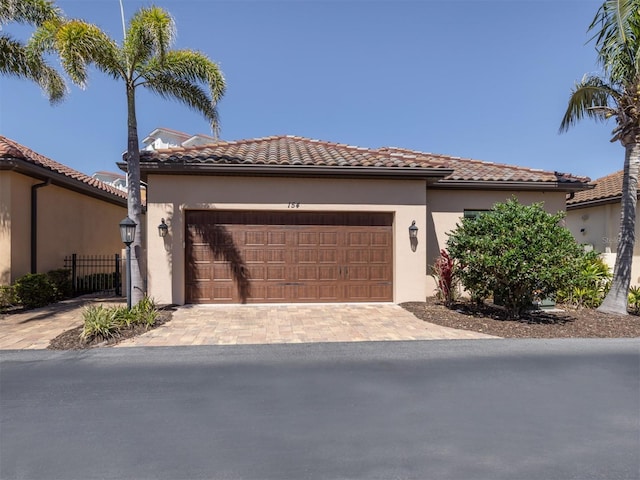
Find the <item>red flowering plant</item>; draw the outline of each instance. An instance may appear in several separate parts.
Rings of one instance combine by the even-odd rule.
[[[456,298],[458,282],[456,275],[457,266],[455,261],[448,253],[445,249],[442,249],[439,256],[434,263],[432,275],[436,281],[437,289],[437,297],[448,307],[452,305]]]

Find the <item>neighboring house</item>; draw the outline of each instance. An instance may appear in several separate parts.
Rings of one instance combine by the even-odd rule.
[[[166,128],[160,127],[152,131],[148,136],[144,138],[142,142],[144,146],[142,150],[157,150],[179,146],[189,147],[210,144],[215,142],[217,138],[203,134],[198,134],[192,135]]]
[[[178,146],[141,152],[141,177],[148,184],[147,231],[154,232],[163,219],[169,227],[168,236],[147,235],[148,294],[161,303],[324,302],[390,302],[421,301],[435,292],[430,267],[446,244],[447,234],[464,215],[491,208],[494,204],[515,196],[523,203],[542,202],[550,213],[565,209],[565,195],[588,188],[589,178],[393,148],[370,149],[292,136],[275,136],[241,141],[222,141],[200,146]],[[410,239],[409,228],[414,221],[418,229],[417,239]]]
[[[118,189],[127,192],[127,185],[126,176],[122,174],[113,172],[99,171],[90,176],[108,185],[110,185]]]
[[[567,198],[567,211],[566,224],[578,242],[586,245],[600,253],[612,270],[615,264],[621,217],[621,203],[623,172],[622,170],[593,181],[595,188],[588,190],[577,192]],[[631,275],[631,285],[640,285],[640,244],[637,240],[634,247],[634,258]],[[636,221],[635,239],[640,238],[640,223]]]
[[[92,177],[99,180],[104,183],[112,186],[122,191],[127,192],[127,180],[125,175],[112,172],[100,171],[93,174]],[[142,204],[146,206],[146,184],[143,182],[141,182],[141,196]]]
[[[64,267],[64,257],[73,253],[82,254],[108,254],[120,252],[123,246],[120,240],[118,223],[127,215],[126,202],[126,193],[48,158],[10,139],[0,136],[0,284],[9,284],[29,272],[43,272]]]

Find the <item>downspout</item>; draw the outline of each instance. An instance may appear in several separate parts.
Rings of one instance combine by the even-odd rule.
[[[38,197],[37,192],[39,188],[47,186],[51,184],[51,180],[47,179],[45,182],[31,186],[31,273],[37,273],[37,208],[37,201]]]

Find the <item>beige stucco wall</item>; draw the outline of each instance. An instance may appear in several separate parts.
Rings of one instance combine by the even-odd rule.
[[[441,249],[446,248],[448,233],[454,230],[462,217],[465,210],[486,210],[491,208],[495,203],[504,202],[515,196],[523,204],[544,202],[544,208],[551,213],[565,210],[565,194],[561,192],[551,192],[470,190],[438,189],[430,188],[427,192],[427,203],[428,209],[426,223],[428,227],[427,238],[427,297],[435,294],[436,285],[434,279],[430,276],[432,266]]]
[[[249,177],[177,176],[150,175],[147,180],[149,197],[146,219],[148,231],[155,232],[162,217],[169,226],[169,234],[164,239],[153,233],[148,236],[148,293],[159,303],[183,304],[185,300],[185,264],[184,211],[191,209],[257,210],[287,211],[289,202],[300,203],[299,211],[369,211],[394,213],[394,302],[424,300],[426,283],[424,268],[426,261],[426,183],[421,180],[371,180]],[[407,229],[415,219],[419,230],[417,250],[412,252]]]
[[[613,270],[615,263],[621,215],[620,202],[615,202],[592,207],[568,210],[566,220],[567,226],[578,242],[592,246],[595,251],[602,253],[603,258]],[[637,240],[634,247],[634,258],[631,275],[631,285],[640,286],[640,244]],[[636,239],[640,238],[640,224],[636,219]]]
[[[64,256],[74,253],[81,254],[104,254],[119,253],[122,248],[119,233],[118,223],[126,216],[126,207],[113,204],[54,185],[48,185],[37,190],[38,200],[38,218],[37,267],[38,273],[64,267]],[[31,234],[31,186],[42,182],[27,176],[3,170],[0,174],[0,263],[0,283],[6,284],[14,281],[21,276],[30,272],[31,266],[30,238]]]

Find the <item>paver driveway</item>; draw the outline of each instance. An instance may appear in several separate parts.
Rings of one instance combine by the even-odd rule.
[[[205,306],[188,305],[176,308],[171,321],[142,335],[119,343],[116,347],[145,346],[213,345],[287,343],[334,342],[495,338],[488,335],[468,331],[452,329],[421,321],[398,305],[386,304],[316,304]],[[117,298],[80,297],[46,307],[19,314],[0,316],[0,349],[44,349],[56,335],[82,324],[82,309],[91,304],[123,304],[124,300]]]

